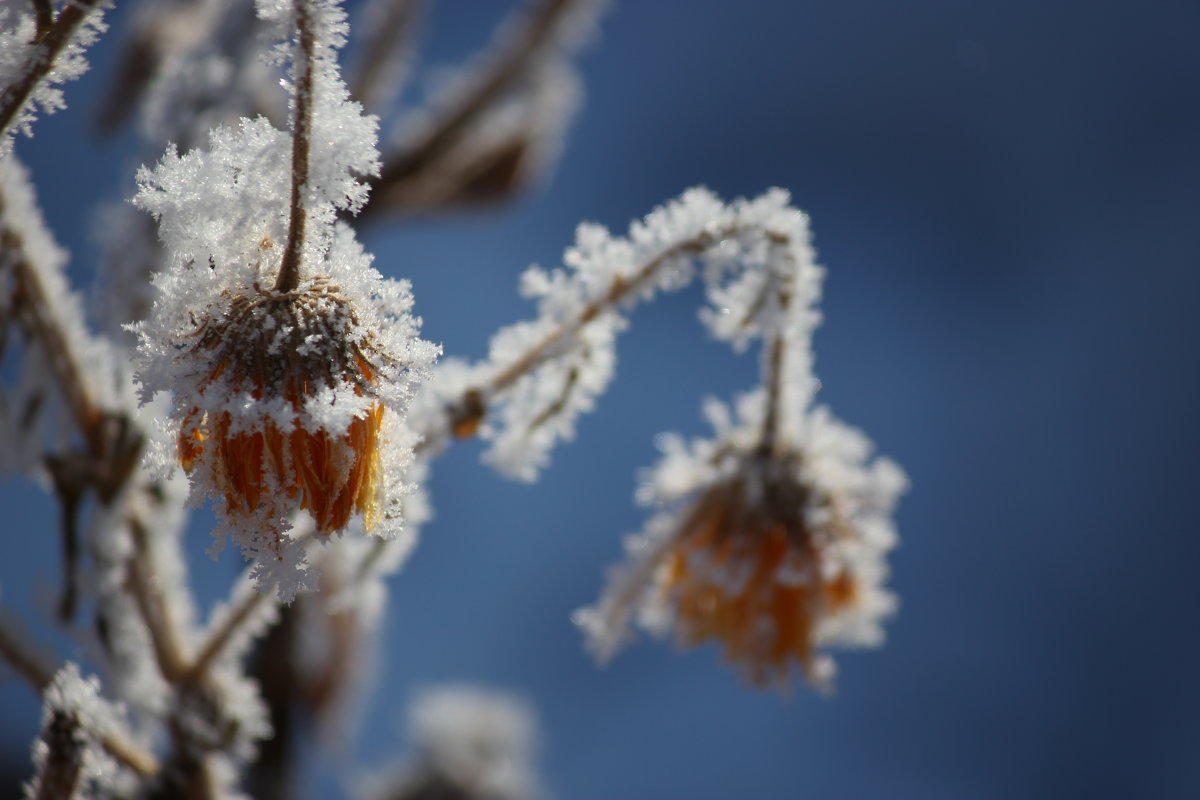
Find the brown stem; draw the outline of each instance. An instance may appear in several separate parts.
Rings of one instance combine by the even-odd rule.
[[[530,10],[522,12],[524,17],[505,49],[496,56],[485,74],[478,79],[473,87],[459,98],[456,104],[445,110],[422,137],[399,152],[386,156],[380,175],[373,182],[371,199],[359,215],[362,219],[386,207],[386,197],[390,187],[403,183],[427,168],[460,143],[467,130],[504,95],[543,51],[567,11],[581,0],[532,0]]]
[[[177,684],[183,681],[189,673],[187,662],[178,632],[175,628],[167,599],[162,591],[152,570],[153,559],[149,551],[149,533],[138,518],[132,516],[128,521],[134,552],[128,563],[130,589],[142,618],[148,629],[159,670],[168,683]]]
[[[36,22],[36,28],[35,41],[40,41],[46,37],[52,28],[54,22],[52,5],[50,0],[32,0]]]
[[[228,645],[238,630],[252,618],[254,613],[263,603],[268,601],[268,596],[255,590],[243,597],[237,607],[226,617],[218,628],[211,632],[188,670],[189,678],[196,681],[204,675]]]
[[[53,677],[53,673],[43,659],[36,654],[36,649],[24,640],[24,636],[7,620],[0,619],[0,657],[23,679],[32,687],[40,692],[49,684]]]
[[[291,198],[288,238],[275,290],[282,293],[294,291],[300,283],[300,270],[306,236],[307,211],[304,204],[304,195],[308,185],[312,120],[313,67],[315,58],[315,39],[310,17],[310,9],[307,0],[295,0],[294,5],[297,20],[298,54],[294,61],[295,81],[295,116],[293,124],[292,175]]]
[[[576,334],[606,310],[616,305],[645,286],[662,266],[678,256],[698,254],[714,242],[734,233],[735,229],[708,232],[665,250],[648,262],[631,277],[616,277],[603,295],[592,300],[573,318],[566,321],[527,350],[522,356],[481,385],[472,387],[465,391],[460,399],[450,406],[448,423],[452,434],[457,438],[467,438],[475,433],[487,413],[490,401],[517,381],[553,357],[555,347],[564,340]],[[563,392],[569,392],[575,381],[571,377]],[[427,434],[423,441],[429,442],[441,437]],[[565,405],[565,395],[556,405]]]
[[[767,341],[763,367],[763,383],[766,394],[766,406],[758,452],[762,455],[768,457],[782,455],[777,452],[780,445],[779,431],[780,407],[782,398],[785,345],[782,331],[775,330]],[[780,307],[786,310],[790,303],[791,294],[787,290],[779,289],[778,296]]]
[[[0,92],[0,135],[6,133],[15,122],[37,85],[52,69],[59,54],[71,41],[75,31],[93,9],[98,0],[78,0],[63,9],[44,35],[39,35],[38,42],[26,63],[21,79]]]

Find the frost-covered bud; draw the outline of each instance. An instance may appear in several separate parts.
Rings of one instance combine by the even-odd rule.
[[[345,527],[353,513],[362,513],[368,532],[374,528],[380,516],[381,460],[378,446],[384,407],[374,395],[379,363],[390,358],[367,331],[358,330],[355,311],[336,286],[319,278],[289,293],[256,288],[232,297],[219,315],[201,321],[190,353],[206,377],[195,389],[195,404],[183,421],[178,435],[180,463],[190,473],[202,462],[226,500],[230,514],[278,520],[296,506],[311,512],[319,532],[326,534]],[[232,396],[241,399],[231,410],[227,401]]]
[[[257,559],[261,586],[280,579],[286,597],[294,588],[295,568],[304,564],[303,546],[287,534],[292,515],[301,509],[311,515],[316,531],[325,535],[343,530],[357,517],[368,532],[391,538],[402,528],[401,507],[414,440],[403,420],[416,385],[438,350],[416,337],[417,321],[410,315],[411,297],[407,284],[382,280],[347,228],[342,230],[317,276],[303,281],[292,291],[279,291],[255,282],[212,281],[209,270],[171,270],[159,277],[161,294],[150,317],[136,328],[142,338],[139,377],[146,397],[167,389],[174,392],[174,413],[164,423],[174,436],[174,452],[157,454],[161,462],[177,461],[188,473],[194,497],[215,497],[228,530],[249,558]]]
[[[687,449],[678,439],[668,437],[665,457],[643,488],[643,499],[674,507],[653,517],[646,532],[629,543],[635,566],[614,572],[608,591],[597,606],[577,613],[576,620],[589,635],[591,646],[602,660],[611,656],[622,641],[627,618],[636,611],[643,626],[658,633],[672,629],[684,647],[716,640],[750,684],[787,686],[792,666],[798,666],[811,684],[825,688],[833,677],[833,661],[818,651],[828,645],[876,645],[882,640],[881,620],[894,610],[894,598],[881,586],[887,572],[883,557],[896,541],[889,515],[906,482],[900,469],[882,457],[867,465],[871,445],[860,433],[833,420],[823,408],[807,413],[799,439],[783,450],[760,447],[761,394],[742,405],[751,418],[720,432],[717,440],[697,442]]]

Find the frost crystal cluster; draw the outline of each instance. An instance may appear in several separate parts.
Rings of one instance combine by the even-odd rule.
[[[364,221],[497,203],[516,196],[553,162],[577,99],[574,53],[598,18],[599,0],[522,0],[485,49],[411,109],[405,87],[420,1],[364,0],[355,40],[336,0],[152,0],[130,9],[116,85],[100,105],[99,126],[115,133],[135,122],[146,156],[132,204],[115,195],[101,217],[105,235],[97,292],[78,292],[33,188],[39,176],[19,163],[14,132],[32,133],[37,116],[64,107],[62,85],[85,71],[84,51],[103,31],[101,1],[0,0],[0,472],[44,486],[58,502],[63,577],[52,614],[73,645],[52,657],[37,640],[43,629],[0,613],[0,660],[44,697],[44,712],[27,797],[285,797],[297,793],[304,758],[344,725],[380,641],[390,585],[433,513],[428,486],[435,462],[458,439],[481,437],[485,462],[506,477],[535,482],[616,376],[618,340],[638,306],[698,282],[705,293],[699,317],[713,338],[760,358],[760,381],[729,403],[707,401],[710,437],[662,436],[660,463],[643,473],[636,497],[650,512],[594,604],[574,614],[589,649],[605,662],[640,628],[690,647],[712,642],[750,685],[788,688],[797,673],[818,689],[832,685],[831,648],[877,645],[897,601],[886,586],[894,507],[907,479],[867,438],[817,403],[812,348],[824,271],[814,259],[807,219],[783,189],[728,203],[698,187],[656,208],[621,235],[584,223],[556,269],[527,269],[519,286],[535,313],[494,333],[485,359],[439,358],[439,347],[420,339],[409,283],[383,277],[356,236]],[[532,713],[508,696],[455,686],[419,694],[409,715],[411,747],[365,795],[390,799],[528,800],[537,796]],[[240,574],[210,608],[199,603],[184,541],[192,507],[208,502],[217,513],[216,548],[231,538],[241,551]],[[382,154],[377,148],[379,119],[390,121]]]

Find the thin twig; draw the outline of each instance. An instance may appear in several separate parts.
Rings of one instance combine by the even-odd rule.
[[[169,603],[152,571],[153,559],[149,551],[149,533],[137,516],[131,516],[128,520],[134,551],[128,562],[129,585],[142,618],[147,627],[160,672],[168,683],[177,684],[183,681],[189,674],[186,657],[169,608]]]
[[[269,599],[273,602],[274,594],[270,599],[266,594],[256,591],[252,591],[242,597],[236,608],[226,616],[221,625],[210,633],[188,670],[189,679],[195,680],[204,675],[225,649],[238,631],[253,617],[256,610]]]
[[[783,371],[785,355],[785,344],[782,330],[775,330],[768,339],[763,361],[763,383],[766,395],[766,406],[758,452],[764,456],[770,457],[782,455],[778,451],[782,438],[778,434],[783,386]],[[778,293],[780,308],[786,310],[790,304],[791,292],[781,288]]]
[[[579,0],[533,0],[531,10],[521,12],[523,17],[505,49],[496,56],[488,69],[458,100],[456,104],[443,111],[421,138],[399,151],[386,157],[380,175],[372,181],[371,199],[359,214],[361,220],[385,208],[389,189],[410,179],[427,168],[460,143],[464,135],[474,122],[481,117],[513,86],[549,43],[565,15]]]
[[[39,341],[47,355],[48,365],[55,375],[71,412],[90,447],[99,448],[97,425],[102,415],[77,358],[61,329],[49,313],[50,305],[37,271],[25,256],[24,240],[19,233],[6,226],[0,231],[0,247],[9,254],[15,280],[14,296],[15,314],[31,337]],[[0,196],[0,213],[3,213],[3,198]]]
[[[604,294],[587,303],[575,316],[564,322],[533,345],[507,367],[496,374],[482,384],[468,388],[455,403],[450,404],[448,423],[452,434],[459,439],[473,435],[486,415],[491,401],[523,377],[554,357],[556,348],[560,342],[575,335],[606,310],[618,304],[644,287],[665,264],[680,256],[698,254],[715,242],[737,232],[735,226],[715,231],[707,231],[692,239],[666,249],[648,262],[630,277],[616,276]],[[430,433],[425,436],[424,442],[440,440],[440,436]],[[564,387],[564,392],[569,392],[574,383],[573,379]],[[565,405],[565,396],[555,405]]]
[[[0,617],[0,655],[19,676],[40,693],[49,684],[53,677],[53,672],[41,657],[36,654],[36,648],[24,641],[20,632],[12,627],[12,623]]]
[[[665,263],[679,256],[700,253],[713,241],[722,238],[722,233],[704,233],[698,237],[665,250],[645,265],[630,278],[615,277],[607,292],[588,303],[576,316],[545,336],[508,367],[487,381],[486,385],[480,388],[486,396],[492,396],[507,389],[520,378],[545,362],[553,355],[553,350],[559,342],[576,334],[603,312],[619,303],[643,287]]]
[[[313,70],[315,58],[315,38],[311,23],[309,3],[305,0],[294,0],[298,41],[298,56],[294,59],[295,87],[295,117],[293,123],[292,178],[288,239],[275,289],[278,293],[294,291],[300,282],[300,268],[305,246],[307,215],[304,198],[308,185],[312,116]]]
[[[377,17],[366,20],[369,24],[369,33],[355,78],[351,83],[351,94],[370,111],[382,105],[387,98],[385,92],[394,97],[398,92],[400,82],[394,73],[401,49],[412,47],[412,32],[423,5],[423,0],[382,0],[383,10]],[[367,13],[375,11],[375,6],[368,6]]]
[[[63,9],[44,36],[40,36],[24,68],[20,79],[0,92],[0,135],[6,133],[14,123],[38,84],[50,72],[62,50],[70,44],[76,30],[94,8],[99,0],[78,0]]]

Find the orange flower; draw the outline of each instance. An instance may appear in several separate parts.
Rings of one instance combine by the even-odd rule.
[[[820,663],[816,655],[818,627],[823,620],[853,608],[860,596],[858,581],[847,566],[832,559],[830,551],[848,531],[834,514],[831,523],[815,526],[805,520],[811,489],[795,482],[787,470],[753,468],[710,488],[684,517],[665,552],[655,579],[663,602],[674,607],[677,639],[687,647],[711,640],[720,641],[727,659],[740,667],[747,679],[757,685],[786,683],[793,662],[815,683],[821,682]]]
[[[318,531],[327,534],[345,527],[353,515],[360,512],[369,531],[378,519],[381,464],[379,445],[384,406],[372,396],[377,373],[370,359],[380,357],[369,336],[359,334],[353,308],[340,296],[338,287],[318,279],[287,293],[260,290],[233,297],[226,313],[201,325],[193,351],[207,360],[211,370],[199,393],[215,391],[250,397],[246,414],[203,410],[197,405],[184,417],[178,437],[179,461],[189,473],[205,460],[232,516],[277,520],[297,506],[312,514]],[[312,422],[306,409],[323,390],[347,390],[366,402],[341,430]]]
[[[836,668],[826,649],[832,646],[873,646],[883,641],[882,621],[894,611],[895,597],[883,586],[887,575],[886,554],[897,542],[891,514],[907,479],[889,458],[871,458],[871,445],[861,433],[833,419],[823,407],[807,411],[787,431],[787,445],[762,439],[763,409],[752,394],[742,402],[740,424],[735,425],[722,407],[710,407],[718,438],[685,444],[679,437],[665,437],[663,460],[644,477],[639,498],[663,508],[650,519],[644,532],[626,541],[631,563],[613,570],[598,602],[574,615],[599,661],[609,660],[628,637],[630,621],[656,634],[672,631],[684,648],[714,641],[749,683],[788,689],[794,667],[816,688],[830,687]]]

